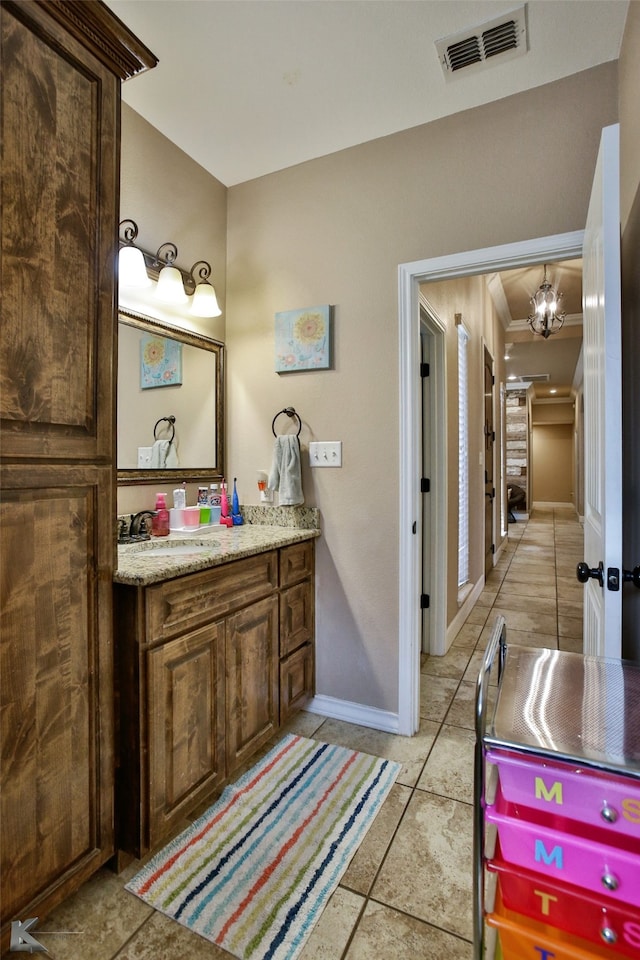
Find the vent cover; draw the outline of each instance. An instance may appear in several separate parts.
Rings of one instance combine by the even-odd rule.
[[[477,26],[436,41],[436,47],[445,77],[449,80],[470,68],[479,69],[489,67],[497,56],[501,62],[526,54],[528,47],[526,21],[526,4],[518,8]]]
[[[536,374],[524,375],[517,377],[517,382],[535,383],[539,383],[548,382],[551,376],[547,373],[542,374]]]

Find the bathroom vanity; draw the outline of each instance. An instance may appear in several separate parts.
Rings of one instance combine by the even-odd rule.
[[[118,758],[116,776],[116,842],[120,866],[158,846],[181,822],[241,768],[314,693],[314,539],[320,531],[268,526],[221,528],[187,542],[178,538],[119,547],[119,563],[115,578],[115,615],[116,705]]]

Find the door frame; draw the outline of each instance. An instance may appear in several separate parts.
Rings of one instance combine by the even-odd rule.
[[[420,492],[419,488],[420,460],[421,400],[418,372],[420,359],[420,284],[494,272],[556,260],[581,258],[584,230],[400,264],[398,268],[399,302],[399,482],[400,516],[399,545],[399,605],[398,734],[411,736],[418,731],[420,718],[420,660],[421,614],[419,601],[421,578]],[[446,585],[446,538],[445,534],[436,563],[441,567]],[[434,502],[434,517],[439,514],[446,525],[446,511]]]

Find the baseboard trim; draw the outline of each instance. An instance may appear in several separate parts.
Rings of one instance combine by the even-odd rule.
[[[456,615],[447,628],[446,642],[448,651],[460,629],[469,615],[472,609],[485,586],[485,579],[483,574],[476,583],[466,598]]]
[[[360,704],[323,695],[317,695],[303,708],[308,712],[390,733],[397,733],[399,728],[399,718],[397,714]]]

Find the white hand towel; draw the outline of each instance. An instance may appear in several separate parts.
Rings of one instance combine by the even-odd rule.
[[[169,440],[156,440],[153,444],[151,454],[151,460],[150,467],[152,468],[161,469],[166,467],[167,454],[171,443]]]
[[[166,455],[166,460],[165,464],[166,468],[170,469],[174,469],[179,467],[179,458],[178,458],[176,442],[171,440],[169,448]]]
[[[300,449],[298,438],[293,435],[276,436],[274,445],[272,466],[267,486],[272,490],[277,491],[279,496],[279,505],[298,505],[304,502],[302,487]]]

